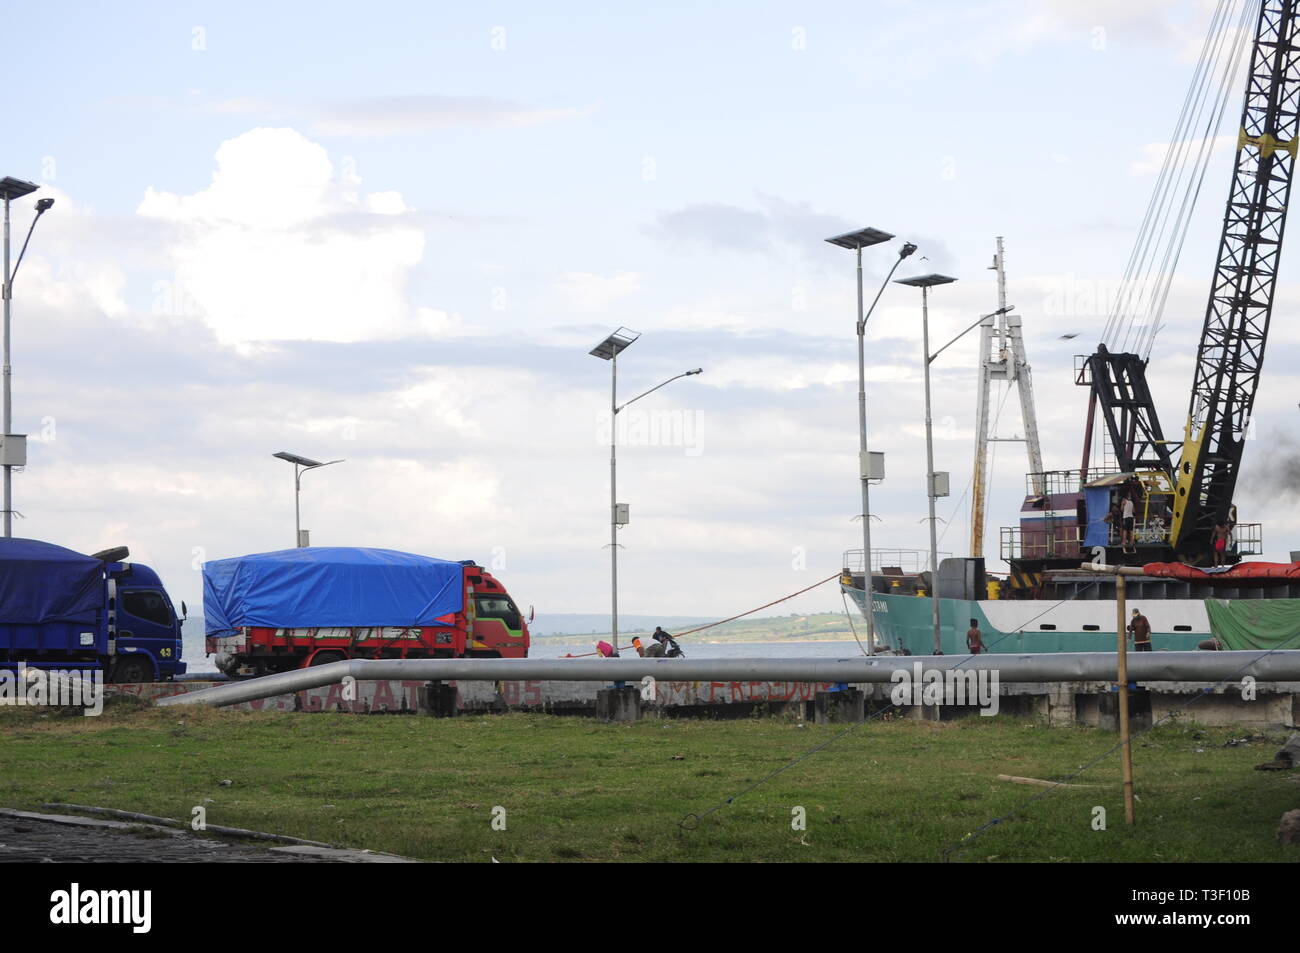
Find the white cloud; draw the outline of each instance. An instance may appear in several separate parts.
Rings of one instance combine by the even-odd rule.
[[[459,126],[502,127],[533,126],[586,115],[591,109],[545,108],[480,97],[459,97],[439,95],[407,95],[378,97],[330,106],[323,110],[311,128],[320,135],[339,136],[376,137],[424,132]]]
[[[355,178],[338,178],[325,149],[291,129],[258,128],[223,143],[216,153],[216,168],[210,186],[191,195],[180,195],[148,188],[137,214],[172,224],[175,233],[169,253],[185,297],[208,322],[222,343],[242,345],[255,341],[305,339],[345,342],[397,336],[417,330],[427,322],[414,320],[404,292],[409,272],[423,258],[424,233],[401,219],[408,206],[396,191],[358,195]]]
[[[598,311],[606,308],[615,301],[637,292],[641,287],[641,274],[627,272],[606,276],[585,272],[570,272],[562,275],[552,283],[554,290],[562,296],[570,307],[580,311]]]
[[[1142,145],[1138,150],[1139,156],[1129,164],[1130,175],[1154,175],[1163,168],[1170,145],[1167,141]],[[1180,168],[1192,161],[1202,148],[1203,138],[1182,142],[1182,153],[1174,164],[1174,168]],[[1236,134],[1215,136],[1210,146],[1210,155],[1222,154],[1233,151],[1236,147],[1237,139]]]

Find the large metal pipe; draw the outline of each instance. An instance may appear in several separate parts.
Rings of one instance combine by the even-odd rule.
[[[357,680],[498,681],[505,680],[635,682],[647,676],[663,681],[787,681],[861,684],[892,681],[895,671],[913,672],[918,664],[925,670],[996,670],[1000,682],[1114,681],[1118,675],[1116,653],[1091,652],[1042,654],[989,654],[974,656],[906,656],[803,659],[779,658],[733,659],[547,659],[349,660],[257,678],[159,699],[158,705],[229,705],[338,683],[347,677]],[[1300,650],[1265,652],[1240,651],[1136,653],[1128,658],[1129,679],[1142,682],[1165,681],[1210,682],[1249,675],[1264,681],[1300,681]]]

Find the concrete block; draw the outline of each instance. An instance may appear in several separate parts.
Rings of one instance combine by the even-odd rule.
[[[614,722],[634,722],[639,720],[641,711],[641,697],[639,689],[634,687],[602,689],[596,693],[596,717],[602,720]]]
[[[831,724],[854,724],[863,722],[865,715],[865,694],[856,688],[833,692],[818,692],[814,697],[815,723],[820,725]]]
[[[1079,723],[1079,715],[1075,692],[1067,682],[1049,685],[1046,694],[1037,696],[1039,703],[1039,711],[1051,727],[1068,727]]]
[[[1128,691],[1130,732],[1135,732],[1149,729],[1152,724],[1152,707],[1150,694],[1143,688]],[[1098,696],[1098,726],[1104,730],[1118,732],[1120,711],[1119,691],[1112,691]]]
[[[442,682],[429,682],[420,686],[417,692],[417,711],[435,717],[455,717],[458,709],[458,693],[457,686]]]

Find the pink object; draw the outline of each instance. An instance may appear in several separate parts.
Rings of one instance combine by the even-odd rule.
[[[614,649],[612,645],[605,641],[602,640],[597,642],[597,648],[598,654],[602,657],[612,657],[614,654]]]

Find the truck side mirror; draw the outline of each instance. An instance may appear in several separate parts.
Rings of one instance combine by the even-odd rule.
[[[182,600],[182,620],[187,619],[188,615],[188,612],[186,604],[184,600]]]
[[[530,603],[530,609],[528,621],[532,623],[535,617],[534,607]]]

